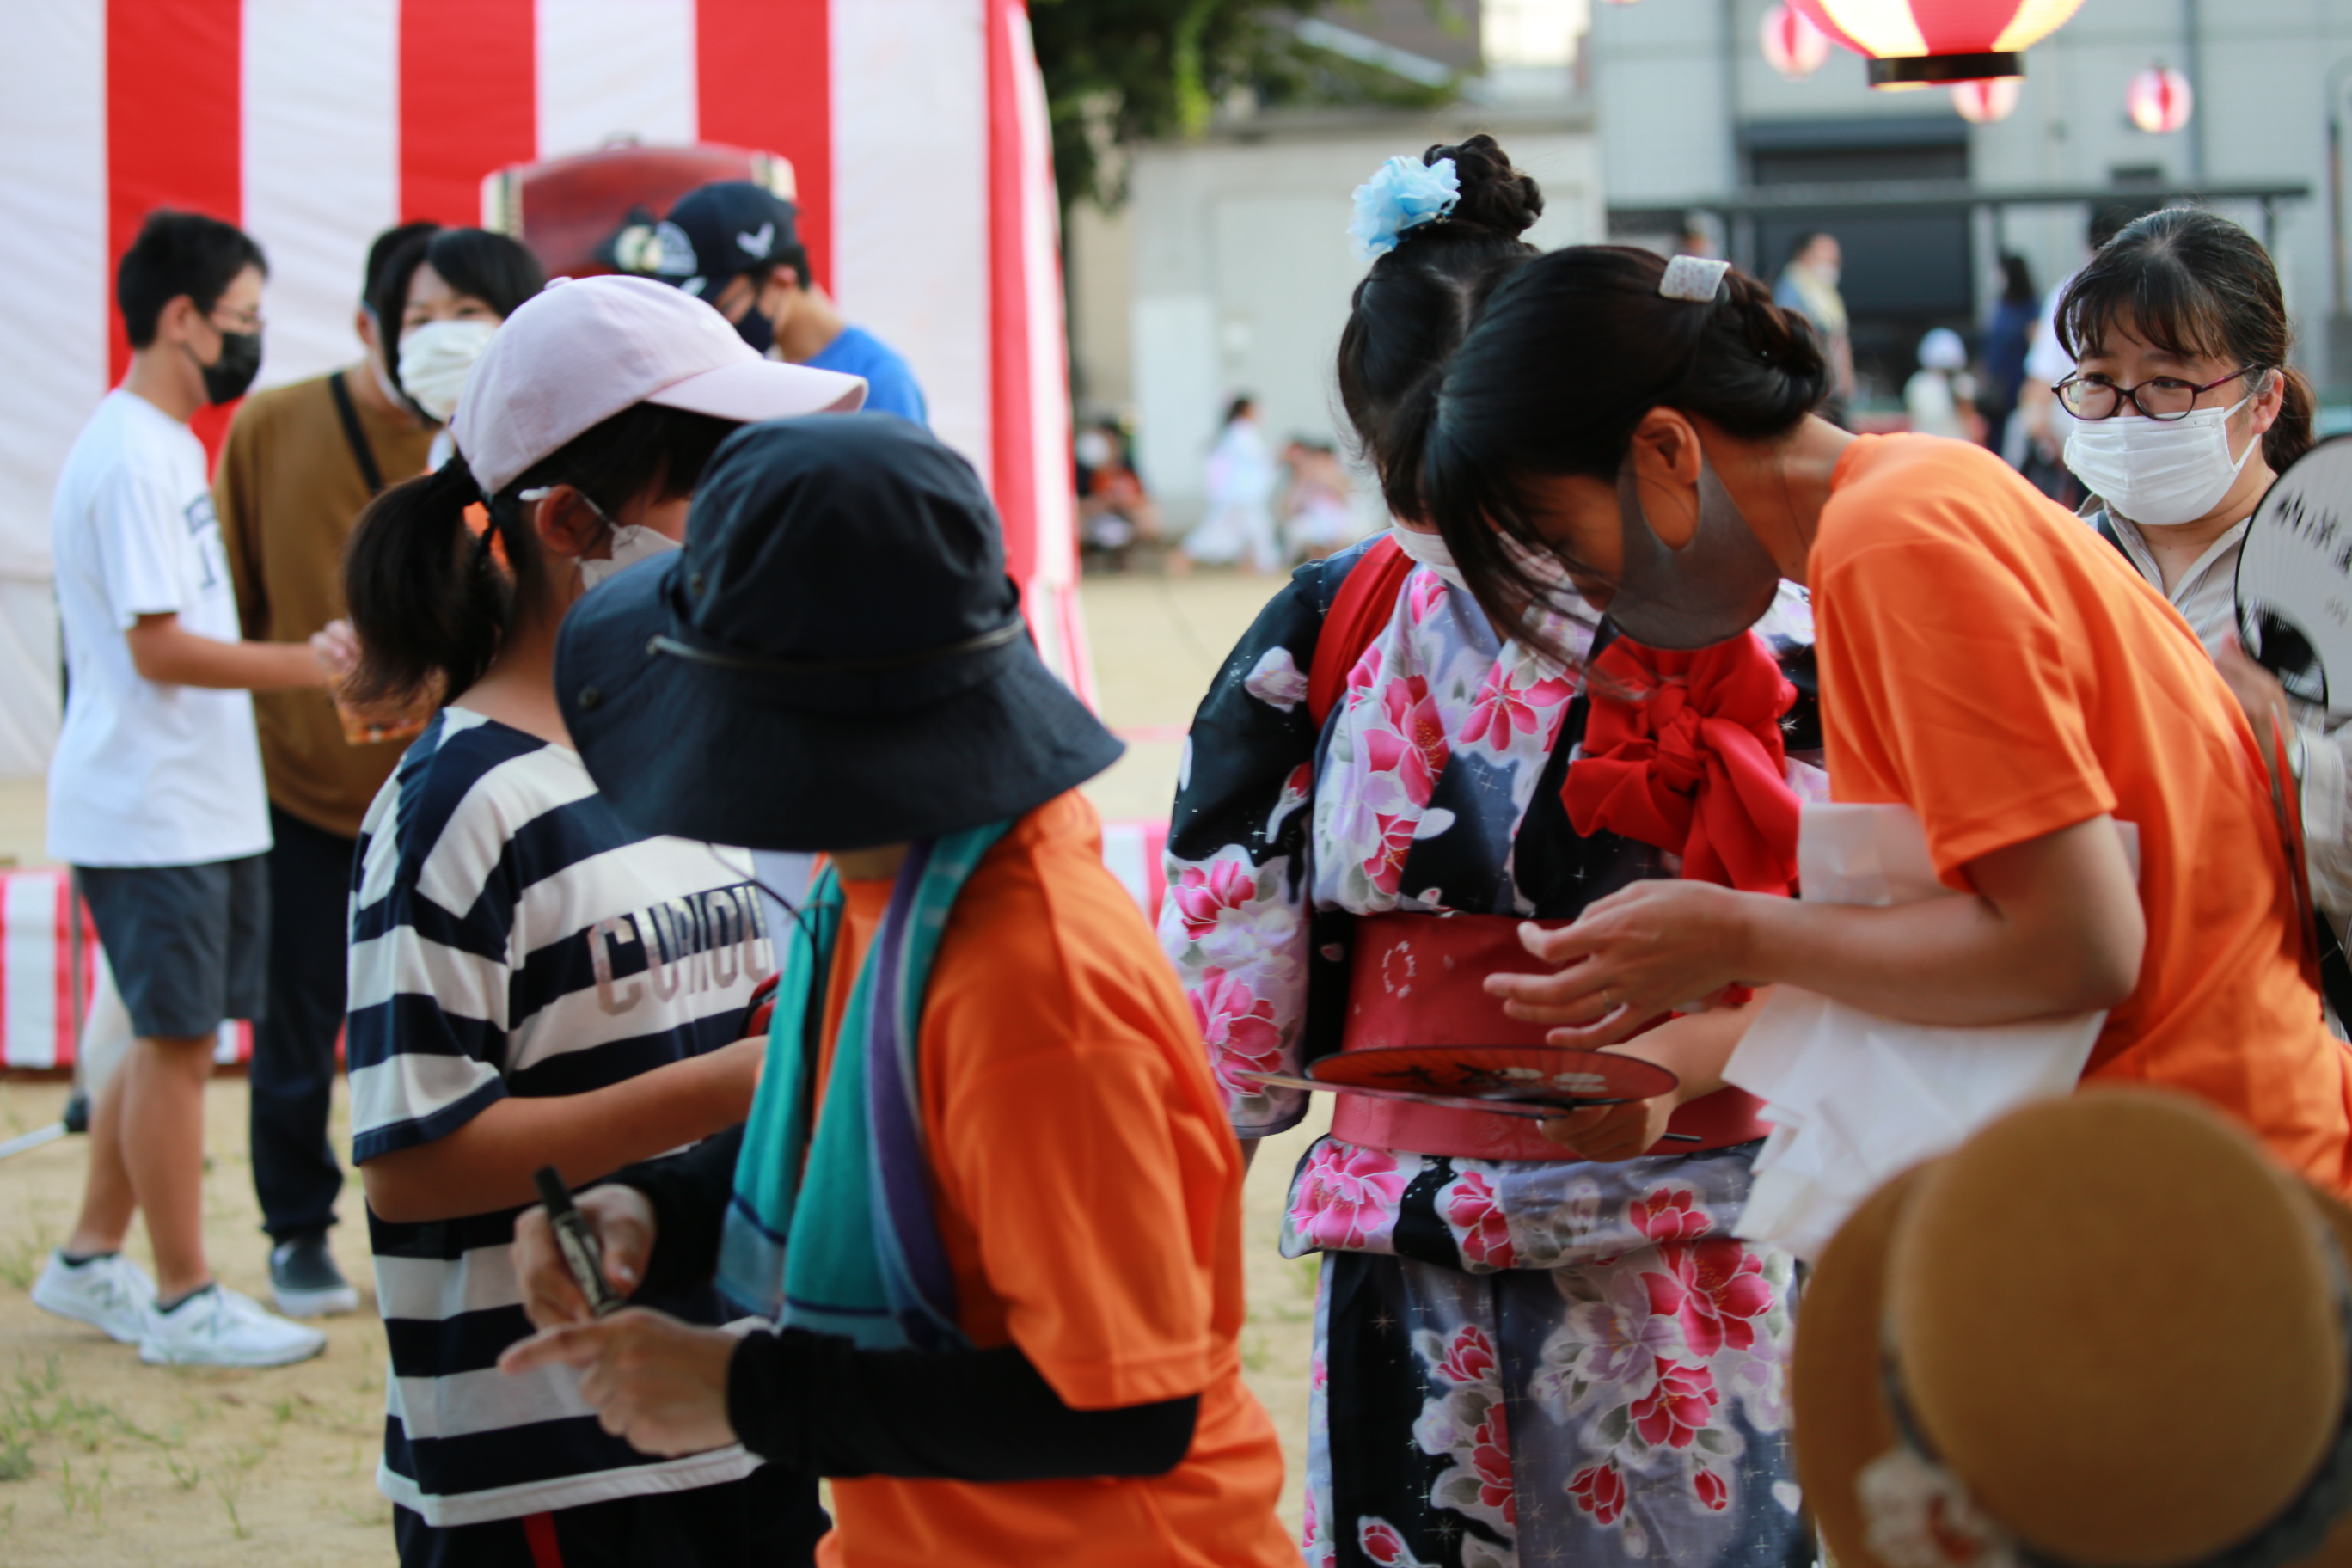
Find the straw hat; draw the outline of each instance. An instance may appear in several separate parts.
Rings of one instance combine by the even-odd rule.
[[[2247,1134],[2197,1101],[2147,1089],[2100,1089],[2024,1108],[1987,1127],[1953,1153],[1897,1176],[1853,1213],[1822,1256],[1805,1296],[1793,1369],[1796,1458],[1805,1497],[1838,1568],[2177,1568],[2219,1561],[2238,1568],[2352,1564],[2352,1426],[2347,1426],[2345,1257],[2352,1256],[2352,1211],[2282,1172]]]

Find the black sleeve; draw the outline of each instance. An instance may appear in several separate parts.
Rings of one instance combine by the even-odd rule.
[[[682,1296],[709,1282],[716,1271],[724,1218],[732,1194],[733,1173],[743,1139],[743,1128],[740,1123],[681,1152],[625,1167],[607,1180],[632,1186],[646,1195],[656,1214],[656,1245],[639,1294],[656,1296]]]
[[[1065,1405],[1018,1347],[936,1352],[862,1350],[844,1338],[789,1330],[751,1334],[733,1352],[726,1399],[730,1422],[745,1447],[782,1468],[835,1478],[872,1476],[991,1482],[1163,1475],[1189,1452],[1198,1415],[1199,1395],[1099,1411],[1076,1411]]]

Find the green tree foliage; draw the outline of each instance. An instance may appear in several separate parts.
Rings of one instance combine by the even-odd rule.
[[[1307,0],[1030,0],[1031,23],[1049,101],[1057,181],[1065,205],[1085,197],[1111,207],[1125,195],[1110,151],[1142,141],[1201,133],[1218,105],[1241,89],[1261,106],[1360,105],[1427,108],[1452,99],[1454,88],[1424,86],[1300,42],[1294,30],[1300,18],[1321,12],[1346,26],[1351,7]],[[1431,0],[1433,12],[1446,17],[1465,0]]]

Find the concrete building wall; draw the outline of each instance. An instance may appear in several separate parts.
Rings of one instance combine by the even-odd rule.
[[[2086,0],[2070,23],[2030,53],[2019,106],[2006,121],[1966,131],[1971,180],[1982,187],[2106,185],[2122,174],[2184,185],[2303,182],[2313,196],[2278,208],[2274,250],[2312,367],[2324,374],[2327,316],[2334,309],[2328,145],[2331,90],[2340,94],[2352,76],[2352,0]],[[1952,113],[1946,91],[1872,92],[1862,59],[1840,49],[1810,79],[1784,80],[1763,59],[1758,36],[1769,0],[1651,0],[1650,4],[1594,6],[1585,60],[1602,136],[1604,177],[1612,208],[1667,207],[1726,195],[1739,183],[1740,128],[1759,122]],[[1997,233],[1979,236],[1988,260],[1995,244],[2024,253],[2043,287],[2078,264],[2086,208],[2008,209]],[[2125,110],[2131,74],[2157,61],[2186,72],[2198,97],[2189,128],[2156,137],[2137,131]],[[2260,209],[2242,204],[2222,208],[2259,230]],[[1998,281],[1979,265],[1976,287],[1987,302]],[[2330,380],[2352,384],[2350,360]]]
[[[1071,267],[1079,304],[1073,350],[1087,402],[1130,411],[1139,426],[1139,468],[1179,526],[1199,514],[1205,460],[1226,400],[1244,390],[1259,398],[1263,428],[1277,443],[1297,436],[1347,444],[1331,368],[1353,288],[1364,270],[1350,255],[1351,192],[1388,157],[1489,129],[1544,188],[1547,214],[1528,237],[1545,247],[1599,239],[1605,226],[1597,147],[1587,120],[1563,106],[1547,112],[1450,110],[1442,114],[1267,116],[1192,142],[1142,148],[1133,159],[1129,205],[1116,220],[1084,219],[1073,226]],[[1123,294],[1129,305],[1123,339],[1111,303]]]

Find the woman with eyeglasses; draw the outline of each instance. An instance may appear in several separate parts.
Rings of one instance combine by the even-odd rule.
[[[2055,317],[2058,337],[2080,368],[2055,390],[2078,424],[2064,456],[2090,495],[2082,513],[2191,625],[2267,747],[2274,726],[2287,738],[2286,764],[2300,784],[2307,867],[2314,899],[2339,943],[2352,908],[2352,726],[2328,732],[2324,710],[2290,700],[2278,680],[2241,648],[2235,632],[2235,577],[2251,518],[2275,477],[2312,445],[2313,391],[2286,362],[2293,337],[2273,260],[2243,227],[2201,209],[2169,208],[2144,216],[2120,232],[2072,282]],[[2345,1034],[2346,1003],[2331,994],[2330,1024]]]
[[[1818,630],[1821,715],[1833,800],[1909,807],[1948,897],[1883,908],[1762,897],[1687,879],[1639,881],[1590,906],[1573,927],[1523,933],[1530,973],[1486,982],[1558,1044],[1640,1050],[1640,1023],[1733,984],[1791,984],[1879,1016],[1922,1025],[1977,1026],[2105,1012],[2083,1078],[2166,1085],[2230,1110],[2288,1165],[2334,1191],[2352,1185],[2352,1069],[2301,969],[2301,920],[2257,737],[2221,678],[2158,592],[2119,566],[2111,548],[1983,447],[1925,436],[1856,437],[1786,404],[1780,390],[1816,371],[1819,347],[1777,331],[1752,279],[1675,279],[1653,254],[1586,246],[1531,260],[1498,289],[1448,367],[1419,474],[1423,499],[1474,594],[1499,625],[1533,627],[1558,574],[1634,638],[1696,642],[1734,636],[1768,606],[1782,576],[1810,585]],[[2136,868],[2116,823],[2137,827]],[[2200,388],[2239,366],[2203,371]]]

